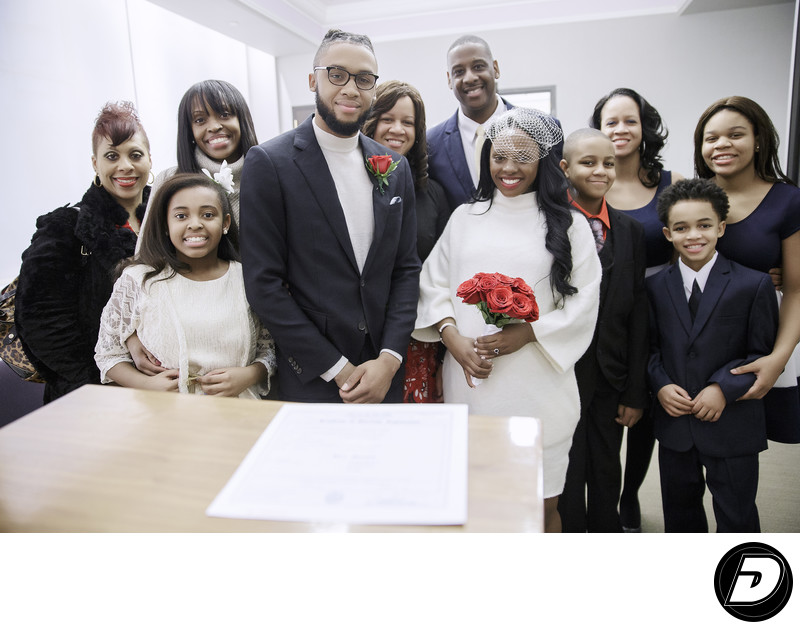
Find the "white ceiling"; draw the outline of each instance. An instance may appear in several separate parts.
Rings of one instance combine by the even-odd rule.
[[[517,27],[665,14],[681,14],[740,8],[788,2],[793,0],[498,0],[491,2],[484,0],[156,0],[149,0],[160,6],[275,56],[309,53],[315,50],[327,30],[332,27],[367,34],[375,42],[412,39],[430,36],[467,33]]]

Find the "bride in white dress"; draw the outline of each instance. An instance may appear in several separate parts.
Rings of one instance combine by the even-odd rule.
[[[518,108],[510,110],[489,126],[481,156],[481,173],[475,202],[457,207],[422,269],[418,316],[413,337],[426,342],[441,338],[447,349],[443,371],[444,402],[469,404],[470,413],[506,416],[522,415],[540,418],[543,426],[544,460],[545,531],[561,531],[557,502],[564,485],[572,436],[581,413],[573,365],[590,345],[597,316],[601,270],[593,236],[586,220],[574,220],[567,197],[567,184],[552,148],[563,138],[561,130],[549,116],[534,110]],[[540,314],[537,322],[506,325],[500,333],[483,336],[484,321],[477,307],[465,304],[455,295],[459,285],[479,272],[503,274],[524,279],[534,290]],[[471,378],[483,379],[479,387],[473,386]]]

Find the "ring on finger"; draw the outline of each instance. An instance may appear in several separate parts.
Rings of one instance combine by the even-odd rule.
[[[500,352],[500,349],[495,347],[493,351],[496,356],[499,356]]]

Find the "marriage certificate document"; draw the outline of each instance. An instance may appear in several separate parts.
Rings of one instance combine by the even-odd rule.
[[[209,516],[233,518],[312,522],[344,522],[357,524],[459,525],[467,522],[468,411],[467,405],[404,405],[286,404],[279,411],[206,512]]]

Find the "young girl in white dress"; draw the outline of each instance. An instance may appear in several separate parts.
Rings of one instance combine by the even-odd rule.
[[[418,317],[413,336],[421,341],[441,338],[447,349],[443,371],[444,402],[469,404],[470,413],[506,416],[534,416],[543,424],[544,465],[545,530],[555,532],[562,530],[556,506],[565,481],[570,445],[580,412],[574,365],[591,343],[597,315],[601,269],[591,228],[586,220],[575,220],[567,196],[567,184],[552,148],[564,137],[553,119],[538,111],[516,107],[489,125],[481,155],[480,178],[475,202],[458,207],[422,268]],[[480,272],[502,274],[523,279],[533,288],[541,315],[536,322],[506,325],[500,333],[483,336],[484,321],[477,307],[465,304],[455,295],[459,284]],[[479,387],[474,387],[471,378],[483,379]]]
[[[240,178],[245,155],[250,148],[258,144],[256,133],[248,105],[240,91],[229,82],[218,80],[205,80],[192,85],[183,96],[178,107],[177,164],[162,171],[155,177],[148,206],[142,225],[146,224],[149,219],[156,193],[166,180],[178,173],[205,173],[224,183],[228,190],[228,197],[235,225],[240,226],[239,207]],[[134,333],[128,340],[126,345],[137,368],[147,375],[156,375],[164,368]],[[137,244],[137,253],[141,245]]]
[[[103,383],[115,382],[123,386],[157,390],[259,399],[269,389],[269,376],[275,372],[275,353],[272,338],[251,310],[246,300],[237,247],[238,241],[236,226],[226,194],[220,185],[204,175],[181,174],[168,179],[156,193],[148,220],[140,235],[140,250],[122,273],[103,312],[95,357]],[[165,369],[154,375],[148,375],[137,370],[124,343],[135,332]]]

